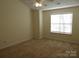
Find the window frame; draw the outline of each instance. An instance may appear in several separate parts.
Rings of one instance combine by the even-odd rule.
[[[73,13],[59,13],[59,14],[52,14],[50,15],[50,33],[54,33],[54,34],[64,34],[64,35],[72,35],[73,32]],[[71,33],[67,33],[67,32],[61,32],[61,31],[51,31],[51,17],[52,15],[61,15],[61,14],[72,14],[72,22],[71,22]],[[64,23],[64,24],[68,24],[68,23]],[[69,24],[70,24],[70,23]]]

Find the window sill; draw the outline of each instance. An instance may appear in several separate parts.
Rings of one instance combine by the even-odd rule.
[[[63,33],[55,32],[51,32],[49,33],[54,34],[65,35],[72,36],[72,33]]]

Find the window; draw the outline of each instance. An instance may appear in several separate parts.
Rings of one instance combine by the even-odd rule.
[[[72,14],[57,14],[55,15],[51,15],[51,32],[56,33],[68,34],[72,34]]]

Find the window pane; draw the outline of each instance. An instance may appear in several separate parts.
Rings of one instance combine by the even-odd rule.
[[[72,23],[72,14],[63,14],[63,17],[64,23]]]
[[[51,23],[59,23],[59,15],[51,15]]]
[[[59,32],[59,24],[52,24],[51,27],[51,32]]]
[[[60,24],[60,31],[61,33],[64,32],[64,25],[62,24]]]
[[[64,32],[67,33],[72,33],[72,26],[70,25],[64,25]]]
[[[61,13],[59,17],[60,23],[63,23],[64,22],[63,18],[64,19],[63,15]]]

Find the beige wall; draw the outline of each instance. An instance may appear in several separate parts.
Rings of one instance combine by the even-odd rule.
[[[43,17],[42,10],[39,10],[39,39],[42,39],[43,37]]]
[[[31,11],[28,7],[18,0],[0,0],[0,13],[1,11],[0,16],[0,49],[3,48],[13,45],[17,43],[21,43],[20,42],[28,40],[32,38],[32,25],[31,21],[32,23],[31,18]]]
[[[33,31],[33,35],[34,39],[38,39],[39,37],[39,11],[37,10],[32,10],[32,21]]]
[[[79,7],[74,7],[72,8],[66,8],[54,10],[43,11],[43,37],[54,39],[61,40],[68,41],[72,42],[70,41],[78,43],[79,41]],[[73,13],[73,27],[72,31],[73,29],[72,35],[66,35],[60,34],[50,33],[50,16],[51,14],[64,13],[69,13],[67,12]]]
[[[41,27],[43,26],[42,19],[42,11],[40,10],[32,10],[32,20],[33,32],[34,39],[42,39],[42,32],[43,28]]]

